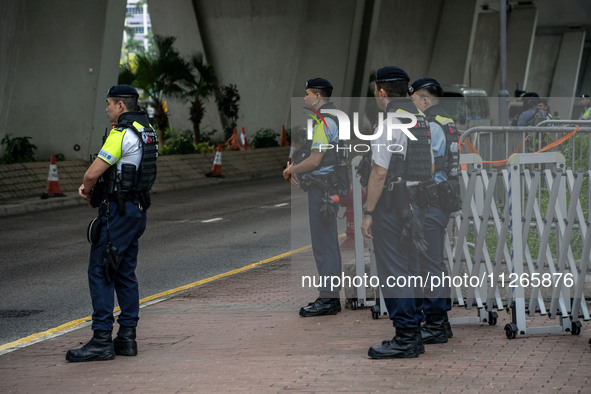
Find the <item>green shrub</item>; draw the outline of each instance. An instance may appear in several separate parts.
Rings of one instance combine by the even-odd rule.
[[[159,147],[159,154],[162,155],[185,154],[195,153],[195,148],[192,141],[192,133],[189,129],[183,132],[178,132],[173,129],[167,129],[165,134],[167,137],[164,146]]]
[[[11,139],[9,134],[7,134],[0,143],[6,146],[5,152],[0,159],[0,163],[7,164],[16,163],[31,162],[35,161],[34,150],[38,148],[29,141],[33,137],[16,137]]]
[[[259,129],[251,139],[251,144],[254,148],[258,148],[275,147],[279,146],[277,139],[279,137],[279,133],[274,132],[272,129]]]
[[[166,144],[168,145],[170,150],[169,153],[172,154],[186,154],[195,153],[195,148],[193,145],[192,140],[183,135],[180,135],[173,139],[170,144]]]
[[[202,142],[198,144],[194,144],[195,151],[198,153],[205,153],[214,152],[214,146],[212,145],[208,142]]]

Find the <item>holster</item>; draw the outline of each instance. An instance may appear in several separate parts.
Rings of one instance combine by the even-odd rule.
[[[435,181],[431,179],[425,181],[421,181],[419,188],[420,189],[419,194],[419,200],[416,202],[419,207],[425,207],[439,201],[438,200],[438,192],[437,185]]]
[[[324,176],[315,175],[308,173],[301,176],[300,186],[302,190],[307,191],[311,185],[315,185],[327,192],[330,192],[334,187],[335,178],[333,174],[331,174]]]
[[[398,178],[398,180],[390,183],[388,189],[392,189],[387,194],[388,198],[386,201],[386,203],[390,202],[390,210],[394,209],[398,216],[403,220],[407,220],[412,214],[410,206],[410,200],[409,189],[406,185],[406,181],[402,178]],[[388,203],[386,207],[388,210]]]

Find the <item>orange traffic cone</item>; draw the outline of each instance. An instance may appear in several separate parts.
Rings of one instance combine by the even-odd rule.
[[[46,191],[41,196],[42,199],[45,199],[49,197],[63,197],[64,195],[60,190],[58,174],[55,155],[52,155],[51,158],[47,182],[46,187]]]
[[[246,139],[245,131],[244,127],[242,127],[241,136],[241,143],[244,149],[247,150],[248,148],[247,137]]]
[[[287,139],[285,127],[286,126],[282,125],[282,131],[280,139],[280,147],[287,146]]]
[[[216,154],[215,154],[212,168],[211,172],[207,173],[205,177],[218,177],[225,178],[222,174],[222,148],[223,147],[219,146],[216,149]]]
[[[240,150],[240,146],[238,143],[237,129],[235,127],[231,139],[231,144],[230,149],[233,150]]]

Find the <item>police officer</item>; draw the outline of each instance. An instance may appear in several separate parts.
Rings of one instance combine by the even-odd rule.
[[[338,143],[338,126],[334,117],[329,114],[322,114],[324,121],[315,115],[313,138],[303,149],[294,155],[294,162],[284,170],[283,175],[285,179],[307,191],[308,195],[309,216],[312,248],[318,272],[323,283],[328,285],[318,287],[319,295],[316,300],[301,308],[299,312],[300,316],[307,317],[336,314],[341,311],[341,306],[339,296],[340,287],[334,288],[329,287],[330,282],[322,279],[334,276],[340,277],[342,272],[341,257],[338,240],[337,219],[336,214],[338,206],[330,197],[334,192],[330,181],[334,175],[337,162],[337,151],[333,148],[327,148],[329,144],[336,147]],[[330,101],[333,87],[329,81],[323,78],[314,78],[307,81],[304,100],[306,107],[318,113],[322,110],[336,108]]]
[[[431,179],[432,160],[428,124],[424,116],[407,96],[409,77],[400,67],[388,66],[377,70],[374,91],[374,95],[379,108],[391,119],[391,115],[413,115],[417,122],[416,127],[408,129],[417,140],[412,140],[400,129],[394,128],[389,139],[386,122],[379,123],[375,130],[376,139],[372,143],[372,167],[367,189],[367,198],[361,228],[363,235],[368,238],[373,238],[378,276],[381,282],[388,313],[396,332],[393,340],[387,340],[369,349],[368,355],[374,359],[397,358],[413,358],[425,350],[419,347],[421,312],[417,307],[417,282],[412,280],[420,275],[418,248],[425,248],[420,221],[425,217],[417,193],[420,182]],[[396,286],[388,283],[388,278],[397,278]]]
[[[81,348],[69,350],[66,355],[67,361],[76,362],[114,359],[115,355],[132,356],[137,355],[136,328],[138,322],[139,302],[138,282],[135,273],[137,263],[138,241],[146,226],[146,211],[150,205],[149,191],[155,179],[156,173],[157,138],[144,112],[139,112],[138,93],[133,87],[126,85],[117,85],[108,90],[106,114],[110,122],[114,124],[113,128],[105,139],[97,157],[87,170],[78,191],[80,196],[91,206],[99,208],[98,215],[101,225],[97,239],[92,240],[88,271],[89,285],[93,308],[92,321],[93,338]],[[121,312],[118,318],[119,328],[117,336],[112,342],[114,293],[116,293]]]
[[[523,107],[523,111],[519,116],[517,122],[517,126],[534,126],[545,119],[546,117],[545,113],[539,109],[538,110],[537,104],[541,102],[541,100],[536,92],[527,92],[522,95]]]
[[[587,120],[591,119],[591,96],[587,94],[582,94],[580,98],[580,103],[583,107],[583,111],[578,119],[583,120]]]
[[[454,122],[444,108],[439,105],[440,99],[444,94],[439,82],[432,78],[421,78],[412,83],[409,89],[413,103],[425,114],[429,122],[431,134],[431,142],[435,165],[433,179],[440,189],[449,186],[448,182],[457,182],[459,158],[458,143],[458,132]],[[425,215],[424,228],[424,234],[429,248],[424,252],[420,253],[422,277],[447,275],[447,269],[443,260],[444,240],[446,228],[450,217],[450,210],[455,210],[459,206],[460,196],[450,196],[442,191],[433,197],[428,203]],[[450,288],[442,286],[432,289],[425,287],[424,298],[421,306],[427,322],[422,326],[422,339],[424,344],[445,343],[453,336],[447,313],[451,309]],[[455,207],[451,207],[451,199],[456,201]],[[459,192],[459,182],[456,188]]]

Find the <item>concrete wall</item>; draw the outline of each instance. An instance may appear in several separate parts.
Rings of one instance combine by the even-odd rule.
[[[209,178],[204,175],[211,171],[214,153],[161,156],[158,160],[158,176],[153,188],[153,192],[159,192],[187,188],[215,183],[241,181],[258,178],[273,177],[280,178],[289,152],[289,147],[279,147],[243,151],[224,151],[222,155],[222,172],[223,178]],[[16,204],[24,198],[38,198],[46,189],[48,176],[49,160],[45,163],[40,162],[0,165],[0,216],[5,205]],[[81,160],[57,161],[60,191],[68,197],[82,203],[76,192],[88,167],[88,162]],[[61,204],[61,197],[55,197],[56,203]]]
[[[330,79],[335,87],[334,96],[365,95],[370,73],[385,65],[399,65],[414,79],[431,75],[445,84],[462,83],[486,89],[491,96],[497,94],[499,69],[499,16],[497,10],[483,11],[478,0],[287,0],[279,2],[274,0],[148,0],[155,34],[177,36],[177,49],[186,55],[200,51],[216,69],[220,84],[236,84],[241,95],[239,123],[251,137],[260,127],[280,130],[282,125],[289,125],[290,98],[303,96],[305,80],[319,75]],[[63,153],[69,159],[85,159],[97,150],[106,125],[104,97],[107,88],[116,83],[126,0],[0,0],[0,50],[0,139],[9,132],[16,136],[32,136],[42,159],[53,153]],[[517,83],[553,94],[575,94],[578,86],[591,86],[586,79],[578,82],[577,75],[583,61],[581,53],[585,37],[581,33],[569,32],[562,37],[558,48],[556,35],[546,37],[534,36],[537,20],[537,9],[531,6],[512,7],[508,22],[508,89],[511,94]],[[169,100],[171,123],[174,128],[190,129],[188,104]],[[213,100],[208,105],[203,127],[222,128]]]

